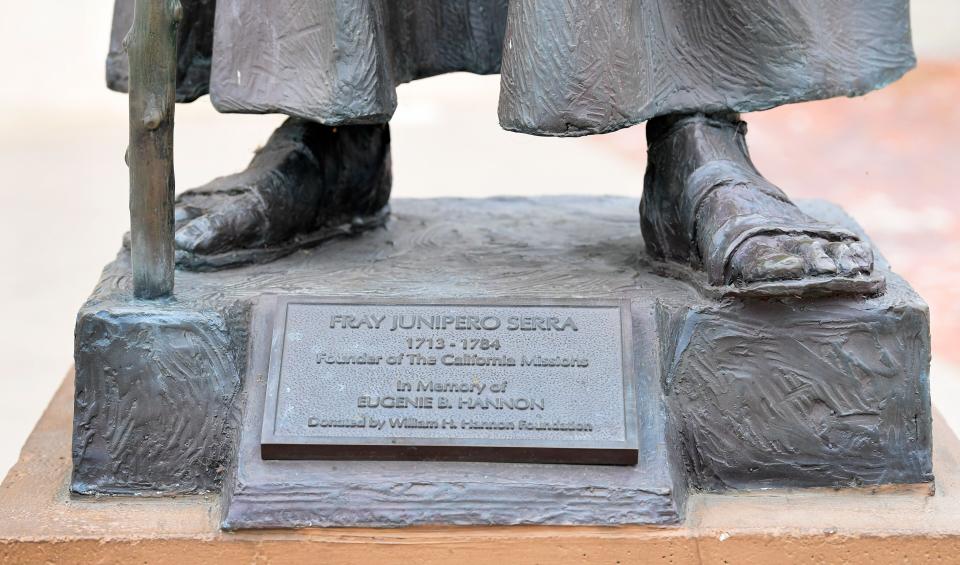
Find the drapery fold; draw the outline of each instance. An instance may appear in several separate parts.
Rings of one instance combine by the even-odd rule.
[[[500,122],[505,129],[538,135],[577,136],[611,131],[673,112],[734,110],[747,113],[793,102],[863,94],[895,80],[914,65],[907,0],[433,0],[182,0],[186,14],[180,37],[178,99],[188,102],[209,91],[214,105],[222,112],[281,113],[331,125],[387,122],[395,110],[397,84],[448,72],[501,73]],[[121,44],[132,17],[132,0],[117,0],[107,75],[110,88],[126,90],[127,67]]]

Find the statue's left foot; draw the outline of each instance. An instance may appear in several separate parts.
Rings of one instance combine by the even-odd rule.
[[[760,175],[750,161],[745,142],[745,125],[735,114],[681,116],[653,121],[647,130],[651,141],[647,177],[641,209],[643,232],[649,251],[658,258],[685,262],[704,271],[710,285],[748,294],[781,295],[852,293],[872,294],[883,290],[883,278],[872,275],[874,261],[871,248],[850,230],[813,219],[794,205],[783,192]]]

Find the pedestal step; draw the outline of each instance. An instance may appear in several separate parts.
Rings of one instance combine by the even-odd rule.
[[[709,490],[931,482],[928,311],[922,300],[879,259],[878,272],[887,278],[887,293],[874,298],[758,299],[708,297],[689,283],[657,275],[646,260],[633,200],[621,198],[556,197],[524,199],[394,201],[394,216],[386,228],[295,254],[273,263],[211,273],[178,273],[176,299],[166,303],[134,301],[129,290],[129,259],[123,252],[108,269],[78,319],[73,491],[86,494],[179,493],[219,489],[225,483],[230,496],[225,522],[228,527],[272,527],[296,525],[508,524],[535,523],[579,524],[670,523],[681,520],[687,486]],[[631,304],[640,435],[640,463],[636,467],[424,462],[263,462],[258,455],[267,344],[262,329],[272,315],[271,303],[278,295],[420,300],[431,304],[443,299],[498,300],[590,299],[627,300]],[[834,206],[805,205],[811,215],[857,227]]]

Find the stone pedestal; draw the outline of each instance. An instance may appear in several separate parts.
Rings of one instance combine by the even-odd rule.
[[[710,490],[932,482],[928,372],[929,356],[928,314],[925,303],[880,259],[877,268],[887,279],[887,293],[873,298],[769,299],[718,298],[689,283],[658,275],[643,252],[634,199],[560,197],[556,198],[398,200],[388,228],[300,252],[273,263],[214,273],[177,273],[176,297],[166,302],[140,302],[130,298],[128,257],[124,252],[109,267],[78,320],[73,492],[85,494],[168,494],[227,490],[226,526],[469,524],[665,524],[683,521],[687,487]],[[267,344],[264,337],[277,295],[422,300],[465,299],[532,300],[581,298],[630,301],[632,315],[641,437],[640,465],[624,468],[475,463],[263,462],[256,454]],[[834,206],[808,205],[810,214],[855,225]],[[279,470],[298,481],[276,481]]]
[[[72,490],[79,494],[161,492],[171,494],[217,490],[237,437],[240,390],[238,355],[245,345],[233,339],[222,314],[214,309],[191,309],[172,302],[163,303],[129,301],[128,305],[87,306],[78,319],[76,334],[76,364],[83,368],[77,385],[74,448],[75,469]],[[243,336],[241,327],[235,326],[235,332]]]
[[[960,444],[940,418],[935,421],[934,467],[938,476],[936,494],[931,487],[893,486],[856,489],[774,489],[734,495],[693,492],[688,500],[686,517],[674,527],[626,526],[604,528],[565,526],[483,527],[331,528],[291,531],[220,532],[221,498],[215,494],[168,497],[100,497],[70,496],[72,377],[71,373],[29,438],[19,460],[0,487],[0,563],[102,563],[205,564],[254,562],[299,563],[322,560],[330,564],[413,563],[424,565],[490,563],[694,563],[842,563],[872,565],[879,563],[952,563],[960,553]]]

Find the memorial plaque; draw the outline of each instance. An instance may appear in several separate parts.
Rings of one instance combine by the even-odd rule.
[[[315,300],[280,298],[273,336],[260,450],[264,459],[369,459],[576,463],[636,465],[638,454],[636,395],[629,304],[625,301],[579,300],[520,304],[447,302],[435,304],[358,301]]]

